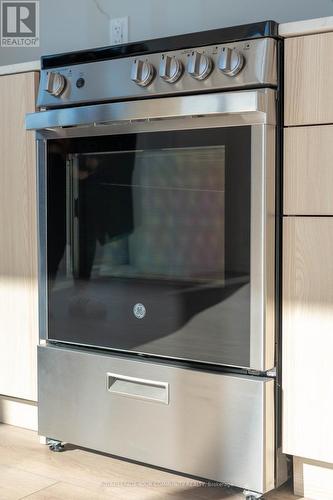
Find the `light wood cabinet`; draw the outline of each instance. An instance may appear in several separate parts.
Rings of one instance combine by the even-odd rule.
[[[333,44],[333,33],[331,32],[285,39],[285,46],[285,125],[289,126],[294,125],[333,123],[333,66],[332,62]]]
[[[333,465],[324,462],[295,457],[294,458],[293,470],[294,474],[294,494],[299,496],[297,498],[305,499],[324,500],[333,500],[333,493],[332,489],[333,481]]]
[[[0,394],[36,401],[36,345],[38,341],[37,276],[37,238],[36,215],[36,166],[34,134],[25,130],[25,113],[35,111],[35,102],[38,72],[30,72],[14,75],[0,76],[0,249]]]
[[[313,126],[286,128],[284,132],[284,213],[290,215],[333,215],[333,125]]]
[[[333,32],[327,32],[285,39],[284,120],[284,182],[283,259],[282,342],[283,443],[283,451],[294,456],[294,482],[295,494],[314,499],[333,499],[333,434],[332,430],[333,414],[333,375],[332,364],[333,342],[333,121],[333,67],[332,63],[333,45]]]
[[[333,463],[333,372],[332,368],[333,344],[333,217],[285,217],[284,222],[283,249],[283,451],[289,454],[329,463]]]

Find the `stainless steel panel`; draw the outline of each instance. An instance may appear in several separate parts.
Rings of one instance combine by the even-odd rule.
[[[274,487],[274,385],[273,379],[199,371],[131,359],[47,346],[38,348],[39,424],[39,433],[46,436],[131,459],[197,476],[228,483],[236,486],[263,493]],[[160,404],[144,398],[139,399],[110,392],[105,382],[106,373],[115,373],[122,376],[169,384],[169,404]]]
[[[61,127],[80,127],[92,125],[120,124],[130,122],[190,117],[214,116],[219,115],[242,115],[246,114],[261,115],[261,123],[275,123],[274,105],[275,101],[275,92],[271,89],[262,89],[264,90],[245,91],[211,94],[200,96],[191,96],[173,97],[150,100],[131,101],[52,110],[26,114],[26,128],[30,130],[38,130]]]
[[[145,120],[118,122],[107,124],[96,124],[88,126],[47,128],[38,131],[38,136],[46,140],[51,139],[71,138],[80,137],[80,138],[110,135],[119,135],[161,131],[172,131],[208,128],[233,127],[267,123],[271,124],[275,124],[275,111],[272,106],[272,113],[248,112],[237,114],[226,114],[202,116],[191,116],[152,120],[147,119]],[[272,102],[274,105],[274,98]]]
[[[47,232],[47,207],[46,198],[47,194],[46,183],[46,166],[47,145],[46,141],[41,138],[37,138],[36,144],[37,154],[37,205],[38,209],[37,214],[38,236],[38,305],[39,327],[39,338],[42,340],[46,339],[47,335],[47,317],[48,311],[47,288]]]
[[[275,126],[256,125],[252,128],[251,189],[251,269],[250,273],[251,293],[251,347],[250,362],[251,368],[261,371],[271,370],[275,364],[275,233]]]
[[[162,55],[176,57],[187,69],[189,55],[193,52],[193,48],[168,52],[145,55],[141,59],[154,65],[157,75],[151,84],[146,87],[142,87],[131,81],[131,69],[134,61],[141,57],[129,57],[54,69],[54,71],[64,76],[67,81],[66,91],[59,97],[55,97],[46,91],[49,70],[42,70],[37,106],[50,107],[56,107],[67,106],[79,103],[97,102],[163,95],[184,93],[205,92],[211,90],[234,89],[246,86],[270,85],[277,86],[276,40],[267,38],[253,40],[201,47],[197,51],[210,57],[213,64],[213,70],[209,77],[202,81],[196,80],[185,71],[182,77],[176,82],[171,84],[158,76],[158,70]],[[224,47],[236,48],[244,57],[246,62],[242,71],[233,77],[223,74],[218,67],[218,62],[222,51]],[[86,84],[80,88],[76,87],[76,81],[80,78],[84,78]]]

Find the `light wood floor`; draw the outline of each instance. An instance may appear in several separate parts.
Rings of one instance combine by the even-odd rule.
[[[170,473],[130,463],[70,446],[64,453],[51,453],[47,446],[40,444],[36,433],[16,427],[0,424],[0,500],[16,500],[26,498],[33,500],[98,500],[111,498],[117,500],[216,500],[220,499],[235,500],[243,499],[241,492],[232,488],[204,487],[189,479]],[[300,498],[291,494],[289,486],[265,496],[267,500],[290,500]]]

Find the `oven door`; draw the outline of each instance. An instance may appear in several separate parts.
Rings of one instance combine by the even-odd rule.
[[[118,103],[36,113],[27,118],[27,127],[38,129],[39,191],[41,337],[53,341],[171,359],[254,369],[264,371],[274,367],[274,265],[275,195],[275,94],[273,89]]]

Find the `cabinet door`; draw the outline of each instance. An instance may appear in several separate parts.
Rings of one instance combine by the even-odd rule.
[[[333,463],[333,346],[333,217],[289,217],[284,219],[283,286],[283,451],[289,454],[326,462]]]
[[[25,113],[35,111],[35,98],[38,73],[32,72],[15,75],[0,76],[0,210],[0,394],[31,400],[36,400],[36,347],[38,339],[37,281],[37,239],[36,216],[36,166],[34,134],[25,130]]]
[[[285,45],[285,125],[295,125],[329,123],[333,123],[333,66],[332,62],[333,42],[333,33],[325,33],[287,39]]]
[[[328,124],[323,126],[310,126],[285,128],[284,137],[284,213],[290,215],[333,215],[333,166],[332,162],[333,154],[333,126]]]

